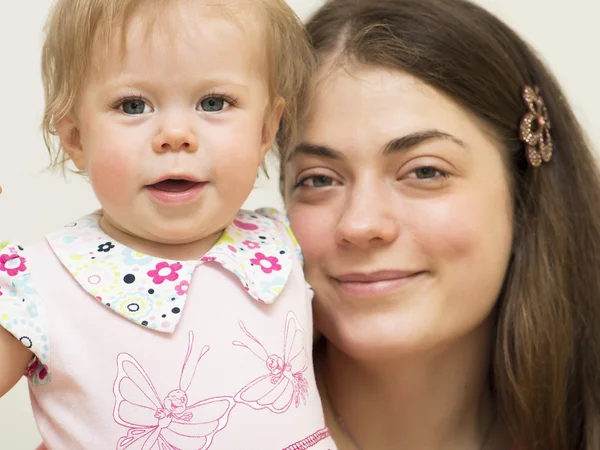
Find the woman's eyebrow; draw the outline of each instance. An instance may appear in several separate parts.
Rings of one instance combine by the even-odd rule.
[[[384,146],[381,152],[384,156],[400,152],[404,152],[420,145],[427,141],[440,139],[449,140],[454,142],[463,148],[468,149],[468,146],[461,140],[450,134],[434,129],[430,129],[428,130],[418,131],[392,140]]]
[[[310,155],[328,158],[328,159],[341,160],[346,159],[346,156],[341,152],[328,147],[323,145],[311,144],[312,143],[303,142],[298,145],[294,150],[293,154],[301,154]]]
[[[407,151],[422,144],[427,141],[440,139],[449,140],[466,149],[470,148],[462,140],[448,133],[433,129],[417,131],[398,138],[394,138],[385,145],[381,151],[383,156]],[[346,155],[342,152],[324,145],[302,142],[293,150],[292,155],[301,154],[316,156],[334,160],[342,160],[346,159]]]

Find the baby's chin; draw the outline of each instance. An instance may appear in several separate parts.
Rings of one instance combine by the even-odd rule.
[[[221,235],[223,229],[198,229],[198,219],[190,220],[178,220],[166,223],[146,223],[140,222],[139,226],[135,222],[131,225],[122,223],[105,214],[100,220],[100,226],[105,233],[122,244],[134,250],[147,255],[172,260],[187,260],[198,259],[211,249]]]

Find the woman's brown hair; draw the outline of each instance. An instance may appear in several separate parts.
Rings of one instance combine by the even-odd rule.
[[[501,21],[480,7],[463,0],[331,0],[307,23],[308,32],[323,66],[333,60],[385,67],[408,72],[449,96],[481,120],[495,134],[506,153],[507,168],[514,197],[515,237],[513,254],[498,307],[497,334],[491,371],[491,379],[499,413],[521,450],[600,450],[600,177],[592,151],[557,82],[532,49]],[[526,162],[524,146],[519,137],[519,123],[527,110],[521,91],[525,85],[538,86],[545,101],[552,126],[554,154],[550,162],[534,169]]]

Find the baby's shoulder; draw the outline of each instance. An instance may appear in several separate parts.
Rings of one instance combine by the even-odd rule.
[[[25,249],[20,243],[14,242],[5,242],[0,245],[0,288],[12,285],[17,280],[21,280],[25,278],[29,275],[29,271],[27,263],[27,257]]]
[[[45,382],[48,374],[47,370],[49,357],[46,326],[42,302],[35,286],[30,267],[31,259],[44,252],[46,247],[44,243],[34,244],[26,248],[18,243],[5,243],[0,250],[0,326],[8,331],[36,356],[29,369],[28,374],[34,382]]]
[[[251,218],[254,217],[258,217],[259,219],[270,223],[272,228],[272,232],[278,236],[290,246],[301,262],[303,259],[301,250],[297,240],[291,228],[289,220],[286,214],[283,212],[274,208],[260,208],[253,211],[241,211],[241,213]]]
[[[58,262],[53,256],[52,251],[47,242],[41,241],[25,245],[18,242],[5,241],[0,244],[0,287],[22,280],[30,278],[32,270],[32,262],[40,260],[40,264],[35,264],[36,267],[47,266],[52,261]],[[37,277],[44,275],[38,271],[34,274]]]
[[[281,224],[285,226],[289,226],[289,221],[285,213],[275,208],[269,207],[264,207],[251,211],[247,211],[243,210],[240,212],[250,215],[257,215],[261,217],[267,218],[273,221],[273,222]]]

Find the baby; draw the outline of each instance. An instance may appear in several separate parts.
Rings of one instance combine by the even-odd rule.
[[[89,178],[102,210],[77,220],[32,246],[10,244],[0,250],[0,396],[7,392],[25,372],[28,376],[35,419],[48,449],[276,449],[335,449],[324,420],[312,368],[312,293],[304,280],[299,249],[284,217],[273,211],[252,212],[239,210],[252,189],[266,153],[274,144],[282,150],[295,144],[295,122],[302,109],[298,100],[305,90],[312,71],[312,56],[300,22],[283,0],[58,0],[50,14],[43,54],[43,75],[46,97],[44,132],[57,166],[70,162]]]

